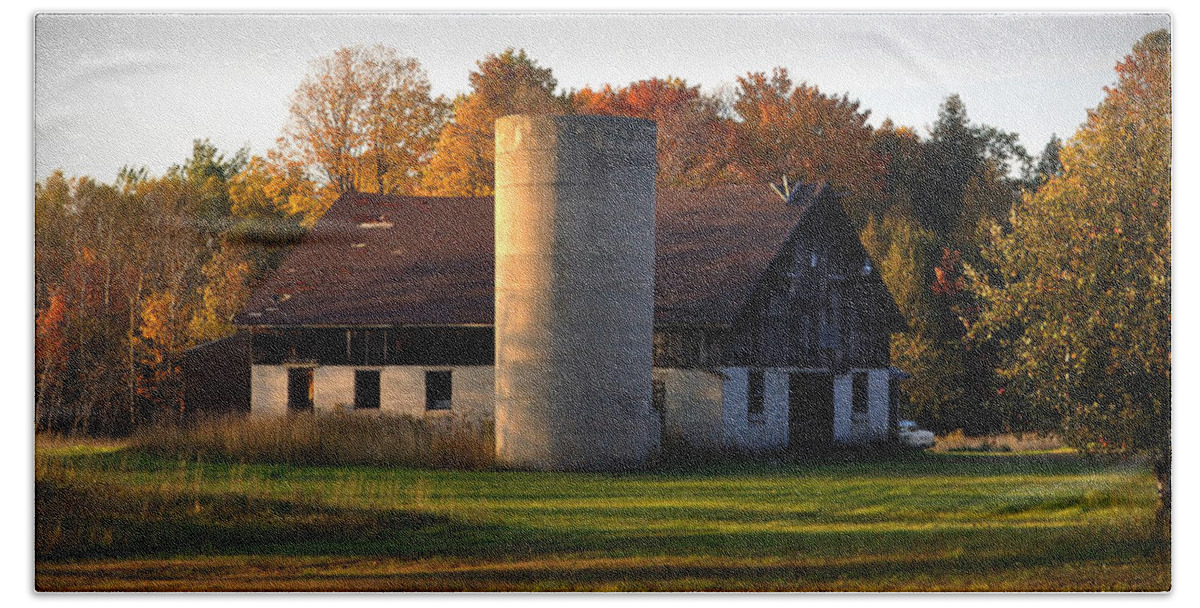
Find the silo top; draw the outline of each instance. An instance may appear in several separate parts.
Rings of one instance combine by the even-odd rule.
[[[501,117],[495,123],[495,143],[497,155],[556,148],[570,141],[570,146],[587,146],[601,154],[621,152],[630,163],[655,162],[656,123],[651,120],[636,118],[598,115],[573,115],[567,116],[551,115],[515,114]]]

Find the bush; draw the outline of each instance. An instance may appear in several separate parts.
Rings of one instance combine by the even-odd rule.
[[[183,426],[161,425],[140,431],[133,437],[132,446],[141,451],[163,456],[180,458],[297,465],[348,465],[405,466],[474,469],[488,468],[493,464],[495,451],[494,426],[491,421],[473,422],[460,418],[444,417],[425,419],[391,415],[365,415],[349,413],[300,414],[277,418],[235,415],[204,419]]]

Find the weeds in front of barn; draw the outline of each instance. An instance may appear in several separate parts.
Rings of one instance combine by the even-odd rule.
[[[381,414],[369,415],[353,412],[340,412],[329,414],[298,414],[281,417],[231,416],[203,419],[184,425],[161,425],[138,432],[132,439],[132,447],[138,451],[170,458],[177,458],[291,465],[358,465],[436,467],[474,470],[491,467],[496,449],[492,421],[481,422],[448,416],[422,418]]]

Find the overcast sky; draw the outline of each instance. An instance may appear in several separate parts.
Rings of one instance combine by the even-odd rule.
[[[1102,87],[1115,81],[1113,67],[1146,32],[1172,25],[1165,14],[1054,14],[1005,15],[885,14],[661,15],[483,15],[445,14],[405,15],[40,15],[35,22],[35,174],[41,180],[54,169],[111,182],[123,165],[146,166],[155,174],[189,155],[193,138],[208,138],[226,152],[248,145],[252,153],[263,154],[281,133],[292,93],[313,60],[347,44],[385,44],[421,61],[436,91],[450,96],[468,90],[468,73],[483,56],[511,47],[523,48],[543,66],[551,67],[563,90],[674,74],[711,92],[732,85],[738,75],[783,65],[797,82],[807,81],[830,93],[847,93],[870,111],[873,125],[887,117],[925,133],[946,95],[960,93],[971,119],[1018,133],[1029,152],[1039,152],[1052,132],[1068,138],[1102,97]]]

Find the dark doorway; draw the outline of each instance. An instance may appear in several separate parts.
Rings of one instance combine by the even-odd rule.
[[[296,412],[311,411],[313,407],[313,370],[309,368],[288,368],[288,392],[287,399],[289,412]]]
[[[826,449],[833,444],[833,375],[826,373],[792,373],[789,378],[789,449],[796,451],[805,451],[815,449]]]

